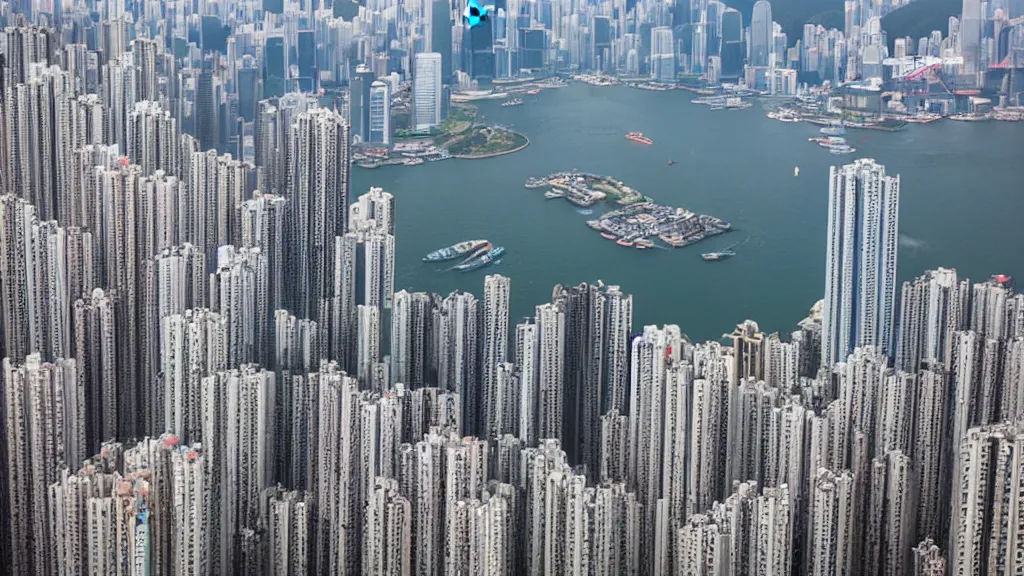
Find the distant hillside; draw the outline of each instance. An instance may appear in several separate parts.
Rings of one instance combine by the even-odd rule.
[[[962,8],[962,0],[916,0],[886,15],[882,20],[882,28],[886,31],[891,51],[895,38],[910,36],[916,42],[919,38],[927,36],[934,30],[941,30],[944,36],[948,31],[948,20],[950,16],[959,15]]]
[[[821,24],[827,28],[832,27],[842,29],[844,25],[844,0],[771,0],[773,20],[779,24],[787,35],[788,44],[792,45],[803,36],[803,25],[807,23]],[[726,5],[742,12],[744,26],[749,26],[751,20],[753,5],[756,0],[724,0]]]

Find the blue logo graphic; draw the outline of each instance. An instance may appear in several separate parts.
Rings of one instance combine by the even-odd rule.
[[[478,26],[482,23],[487,21],[489,17],[488,14],[490,10],[494,6],[482,6],[475,0],[468,0],[464,15],[464,19],[470,28]]]

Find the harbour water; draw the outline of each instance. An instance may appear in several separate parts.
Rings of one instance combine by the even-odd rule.
[[[501,107],[499,102],[478,103],[484,120],[513,128],[529,137],[531,145],[519,153],[482,160],[451,160],[412,167],[354,168],[352,194],[362,194],[373,184],[396,195],[396,288],[447,293],[459,289],[481,295],[484,276],[493,272],[511,276],[512,321],[533,313],[534,305],[549,301],[553,285],[602,280],[634,295],[635,325],[675,323],[695,340],[713,339],[748,317],[759,322],[762,331],[790,331],[823,292],[829,166],[870,156],[901,177],[899,277],[903,280],[938,266],[955,267],[961,275],[980,280],[995,272],[1024,276],[1024,172],[1020,165],[1024,135],[1019,123],[940,121],[891,133],[851,130],[844,136],[858,153],[839,157],[806,140],[819,133],[816,125],[783,123],[766,118],[760,105],[741,110],[715,111],[689,102],[693,95],[682,91],[657,92],[576,84],[529,97],[523,106]],[[717,216],[733,224],[734,231],[679,250],[639,250],[622,247],[595,234],[584,223],[612,206],[595,205],[593,216],[581,215],[571,203],[546,201],[542,191],[523,188],[526,178],[574,169],[614,177],[659,202]],[[508,250],[498,264],[466,274],[439,273],[444,266],[420,262],[425,253],[458,241],[482,237]],[[699,254],[724,248],[748,238],[735,256],[721,262],[705,263]],[[622,138],[629,131],[641,131],[656,143],[652,146],[639,145]]]

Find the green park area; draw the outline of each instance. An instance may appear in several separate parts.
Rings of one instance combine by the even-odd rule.
[[[616,180],[607,177],[600,179],[588,179],[588,185],[594,189],[603,192],[607,194],[609,198],[621,205],[627,205],[650,200],[634,189]]]
[[[520,133],[501,127],[478,126],[473,128],[468,134],[448,146],[448,150],[455,156],[465,158],[477,158],[495,156],[520,150],[528,145],[530,141]]]
[[[394,128],[394,135],[396,139],[433,138],[435,146],[443,146],[471,128],[475,119],[477,111],[475,107],[467,105],[452,105],[448,118],[444,120],[440,126],[425,133],[421,131],[417,132],[411,129],[411,112],[407,109],[392,112],[392,124]]]

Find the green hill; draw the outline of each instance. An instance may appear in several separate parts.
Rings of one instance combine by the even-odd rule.
[[[803,36],[803,25],[807,23],[821,24],[827,28],[831,27],[842,29],[844,25],[844,0],[773,0],[771,3],[773,20],[779,24],[787,35],[788,44],[792,45]],[[753,5],[756,0],[725,0],[726,5],[742,12],[744,26],[749,26],[751,20]]]
[[[919,38],[927,36],[934,30],[941,30],[944,36],[948,30],[948,20],[950,16],[958,16],[962,8],[962,0],[916,0],[886,15],[882,20],[882,28],[886,31],[891,49],[896,38],[910,36],[916,42]]]

